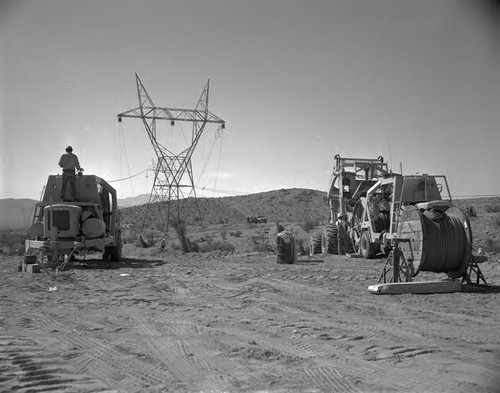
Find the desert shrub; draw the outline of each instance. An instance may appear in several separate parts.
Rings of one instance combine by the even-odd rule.
[[[499,240],[495,240],[491,238],[487,238],[483,246],[485,252],[493,252],[497,253],[500,252],[500,242]]]
[[[162,232],[166,231],[166,226],[163,222],[159,221],[156,221],[152,223],[151,227],[155,229],[154,230]]]
[[[253,244],[259,243],[263,241],[263,237],[259,235],[254,235],[250,236],[250,239]]]
[[[145,237],[140,235],[136,238],[134,245],[135,244],[136,247],[141,247],[143,248],[150,247],[150,244],[147,242]]]
[[[495,204],[490,204],[485,206],[485,210],[489,213],[496,213],[500,212],[500,203],[493,203]]]
[[[180,251],[181,250],[181,246],[179,242],[172,242],[171,245],[171,249],[176,251]]]
[[[306,246],[308,249],[308,245],[306,240],[302,238],[295,238],[295,245],[298,255],[307,255]]]
[[[236,230],[238,231],[233,231],[229,232],[229,235],[233,237],[241,237],[242,235],[242,231],[240,230]]]
[[[475,208],[473,206],[467,205],[465,209],[465,213],[467,217],[476,217],[477,215]]]
[[[136,242],[135,242],[138,247],[151,247],[155,245],[157,239],[162,239],[164,236],[162,232],[155,230],[146,230],[140,235],[136,237]]]
[[[190,252],[190,243],[188,238],[187,237],[187,226],[184,220],[180,219],[174,219],[176,220],[172,220],[172,225],[174,228],[180,242],[181,246],[183,252]]]
[[[8,254],[13,255],[21,255],[24,251],[24,243],[27,237],[25,230],[9,230],[7,231],[2,231],[0,234],[0,247],[4,248],[8,250]]]
[[[266,237],[255,235],[250,238],[252,242],[252,251],[257,252],[273,252],[274,250],[274,246],[270,244]]]
[[[221,241],[215,241],[211,242],[203,242],[197,243],[197,247],[198,251],[202,253],[216,251],[227,251],[231,252],[235,250],[237,248],[232,244],[227,242]]]
[[[133,231],[129,230],[122,230],[121,236],[123,244],[126,244],[135,243],[138,241],[137,236]]]
[[[306,218],[300,225],[306,232],[310,232],[313,228],[319,225],[319,224],[318,220],[314,220],[310,218]]]
[[[226,251],[231,252],[233,251],[237,248],[231,243],[225,242],[224,241],[222,245],[219,249],[223,251]]]
[[[500,228],[500,216],[498,216],[497,218],[496,216],[495,222],[496,226]]]
[[[207,252],[211,250],[211,243],[209,242],[198,242],[197,244],[198,252],[205,253],[203,252]]]
[[[254,243],[252,247],[252,251],[257,252],[270,252],[274,251],[273,246],[272,248],[269,244],[263,243]]]
[[[146,236],[148,243],[150,246],[154,246],[155,244],[155,237],[153,232],[149,232]]]

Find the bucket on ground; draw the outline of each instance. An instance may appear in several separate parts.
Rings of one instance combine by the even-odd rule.
[[[295,262],[296,258],[295,246],[295,242],[292,233],[286,230],[277,233],[276,245],[277,243],[277,263],[287,264],[291,264]]]

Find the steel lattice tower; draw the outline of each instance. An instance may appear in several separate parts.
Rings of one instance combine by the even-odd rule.
[[[139,107],[134,108],[117,115],[119,123],[125,117],[142,119],[143,124],[153,147],[157,158],[154,180],[142,227],[144,227],[147,215],[151,213],[152,204],[157,202],[162,212],[166,217],[166,232],[167,236],[170,223],[171,207],[171,201],[177,201],[177,219],[180,219],[180,200],[193,194],[196,199],[196,193],[191,158],[207,123],[213,123],[218,124],[220,128],[225,129],[225,121],[212,113],[208,110],[209,96],[209,79],[194,109],[186,109],[159,107],[155,106],[149,94],[137,74],[135,73],[139,103]],[[178,121],[192,123],[191,144],[181,152],[176,154],[160,143],[157,138],[157,124],[158,120],[169,120],[172,126]]]

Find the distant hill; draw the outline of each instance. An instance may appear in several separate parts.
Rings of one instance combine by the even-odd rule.
[[[128,207],[142,205],[148,203],[150,195],[148,194],[140,194],[140,195],[133,197],[127,197],[122,199],[118,199],[118,204],[119,208],[123,208]]]
[[[14,199],[11,198],[7,199],[0,199],[0,230],[13,229],[26,229],[30,226],[35,206],[37,201],[30,199]]]
[[[207,224],[217,224],[222,222],[233,223],[245,221],[247,217],[260,215],[268,218],[269,222],[280,221],[304,221],[305,219],[326,220],[328,213],[328,205],[325,192],[307,189],[283,189],[279,190],[240,196],[213,198],[190,198],[179,201],[182,215],[190,223],[200,222],[196,201],[203,218],[203,222]],[[27,229],[31,223],[34,207],[37,201],[29,199],[0,199],[0,230],[11,229]],[[119,199],[118,204],[124,224],[141,222],[145,213],[149,195],[142,194],[136,197]],[[160,204],[154,204],[152,226],[161,221],[158,212]],[[171,208],[177,209],[176,201]],[[176,215],[174,209],[171,217]]]
[[[181,216],[189,223],[199,222],[199,215],[196,206],[197,202],[204,224],[235,223],[245,221],[247,217],[260,215],[268,218],[268,222],[303,221],[307,219],[325,221],[328,217],[328,205],[326,192],[316,190],[296,188],[292,189],[283,189],[247,195],[215,198],[189,198],[180,201]],[[123,224],[135,224],[141,222],[146,211],[146,205],[121,208]],[[152,204],[153,216],[151,221],[153,226],[160,223],[159,209],[163,206],[159,204]],[[176,216],[177,203],[173,201],[171,217]],[[167,205],[163,204],[165,211]]]

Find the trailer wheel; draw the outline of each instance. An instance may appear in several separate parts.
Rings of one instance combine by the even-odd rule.
[[[375,243],[371,243],[368,231],[363,231],[361,236],[360,243],[360,252],[363,258],[370,259],[374,258],[375,256]]]
[[[311,236],[310,241],[310,255],[319,254],[321,253],[321,243],[322,233],[315,233]]]
[[[333,254],[337,255],[339,250],[338,249],[338,227],[334,224],[328,224],[324,229],[322,233],[321,242],[321,248],[322,254]]]

